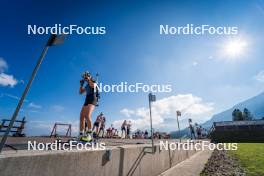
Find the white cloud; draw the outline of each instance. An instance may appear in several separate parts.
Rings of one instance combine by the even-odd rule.
[[[50,135],[51,132],[54,126],[55,122],[53,121],[44,121],[32,120],[28,122],[30,124],[27,126],[31,127],[28,129],[29,134],[30,133],[34,130],[41,131],[45,131],[45,135]],[[72,135],[77,135],[79,131],[79,120],[75,121],[56,121],[56,123],[71,124]],[[57,132],[62,135],[65,135],[67,130],[67,126],[60,126],[57,128]]]
[[[132,110],[130,110],[125,108],[123,109],[119,112],[127,117],[131,117],[130,116],[136,113]]]
[[[14,75],[8,75],[4,73],[0,73],[0,85],[4,86],[8,86],[13,87],[17,84],[17,80],[12,76]]]
[[[207,120],[212,114],[213,109],[213,103],[207,103],[203,101],[201,97],[194,96],[191,94],[179,94],[179,95],[167,97],[159,100],[153,103],[152,108],[152,112],[153,124],[154,128],[158,128],[165,127],[170,125],[165,122],[166,118],[176,118],[175,116],[176,110],[180,110],[182,113],[182,119],[187,117],[199,121]],[[131,117],[132,114],[136,118],[131,118],[126,120],[131,120],[133,125],[133,129],[141,129],[145,128],[149,126],[149,108],[142,107],[134,110],[130,110],[126,108],[121,111],[127,117]],[[119,127],[122,123],[124,119],[113,122],[114,126]]]
[[[194,61],[192,63],[193,66],[197,66],[198,64],[198,62]]]
[[[264,70],[261,71],[254,77],[257,81],[262,82],[264,82]]]
[[[41,109],[43,107],[40,105],[38,105],[32,102],[30,103],[29,103],[28,107],[37,109]]]
[[[207,58],[211,60],[215,58],[211,55]]]
[[[7,86],[14,87],[18,82],[14,77],[13,75],[9,75],[5,73],[4,72],[8,69],[8,65],[6,61],[2,58],[0,56],[0,86]]]
[[[2,93],[0,97],[1,98],[5,96],[16,100],[20,100],[20,97],[10,94],[6,93]],[[28,102],[27,98],[26,100],[25,98],[24,102]]]
[[[13,99],[19,100],[20,98],[14,95],[4,93],[3,96],[5,96],[9,97]]]
[[[38,113],[40,112],[35,110],[31,110],[29,112],[34,113]]]
[[[58,112],[62,112],[65,108],[63,106],[59,105],[54,105],[51,107],[54,111]]]
[[[2,58],[0,58],[0,72],[3,72],[8,69],[8,66],[6,61]]]
[[[55,122],[47,121],[35,121],[32,120],[28,122],[30,123],[32,128],[37,128],[35,129],[41,130],[39,129],[51,130]]]

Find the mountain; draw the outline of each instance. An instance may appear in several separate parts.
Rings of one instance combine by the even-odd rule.
[[[213,121],[214,122],[223,121],[228,121],[232,120],[232,113],[234,109],[240,109],[242,112],[244,108],[250,109],[249,110],[253,115],[255,120],[256,119],[262,119],[260,118],[264,117],[264,92],[262,92],[262,93],[258,95],[240,103],[227,110],[217,114],[213,115],[213,117],[202,125],[202,126],[207,128],[212,126]]]

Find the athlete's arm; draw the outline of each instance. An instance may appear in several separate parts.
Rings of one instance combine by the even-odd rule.
[[[83,94],[85,91],[86,90],[82,87],[80,87],[79,94]]]
[[[81,80],[80,83],[79,94],[83,94],[85,92],[85,88],[83,88],[84,80]]]

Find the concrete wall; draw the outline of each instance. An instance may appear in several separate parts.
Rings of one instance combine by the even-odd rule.
[[[0,176],[12,176],[16,175],[23,176],[97,176],[153,176],[158,175],[194,154],[197,151],[186,151],[182,150],[180,151],[160,150],[158,145],[156,148],[156,152],[153,154],[145,153],[144,151],[149,150],[143,148],[147,145],[135,145],[131,146],[116,147],[111,149],[111,155],[110,160],[107,160],[107,151],[68,151],[36,153],[31,153],[28,151],[23,154],[18,154],[10,155],[4,154],[0,159]]]

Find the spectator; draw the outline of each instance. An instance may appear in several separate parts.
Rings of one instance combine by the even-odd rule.
[[[189,119],[189,125],[191,137],[191,139],[196,139],[194,126],[192,124],[192,119]]]
[[[101,112],[97,117],[95,122],[94,123],[92,130],[93,132],[95,128],[96,129],[95,134],[96,138],[98,136],[100,127],[101,127],[101,123],[103,119],[103,113]]]
[[[148,139],[148,132],[149,131],[145,130],[144,137],[146,139]]]
[[[126,137],[126,138],[130,138],[131,126],[132,125],[130,119],[127,124]]]
[[[126,130],[127,131],[126,127],[127,129],[127,122],[125,119],[121,126],[121,137],[122,139],[125,134],[125,137],[123,138],[126,138],[126,132],[127,134]]]
[[[105,125],[106,119],[103,115],[100,127],[98,134],[99,135],[102,130],[102,137],[104,137],[105,129]]]
[[[199,125],[196,129],[196,131],[198,139],[201,139],[202,129],[201,125],[200,127]]]
[[[108,138],[112,138],[113,137],[113,133],[114,127],[113,129],[113,124],[111,124],[111,125],[107,130],[107,136]]]

